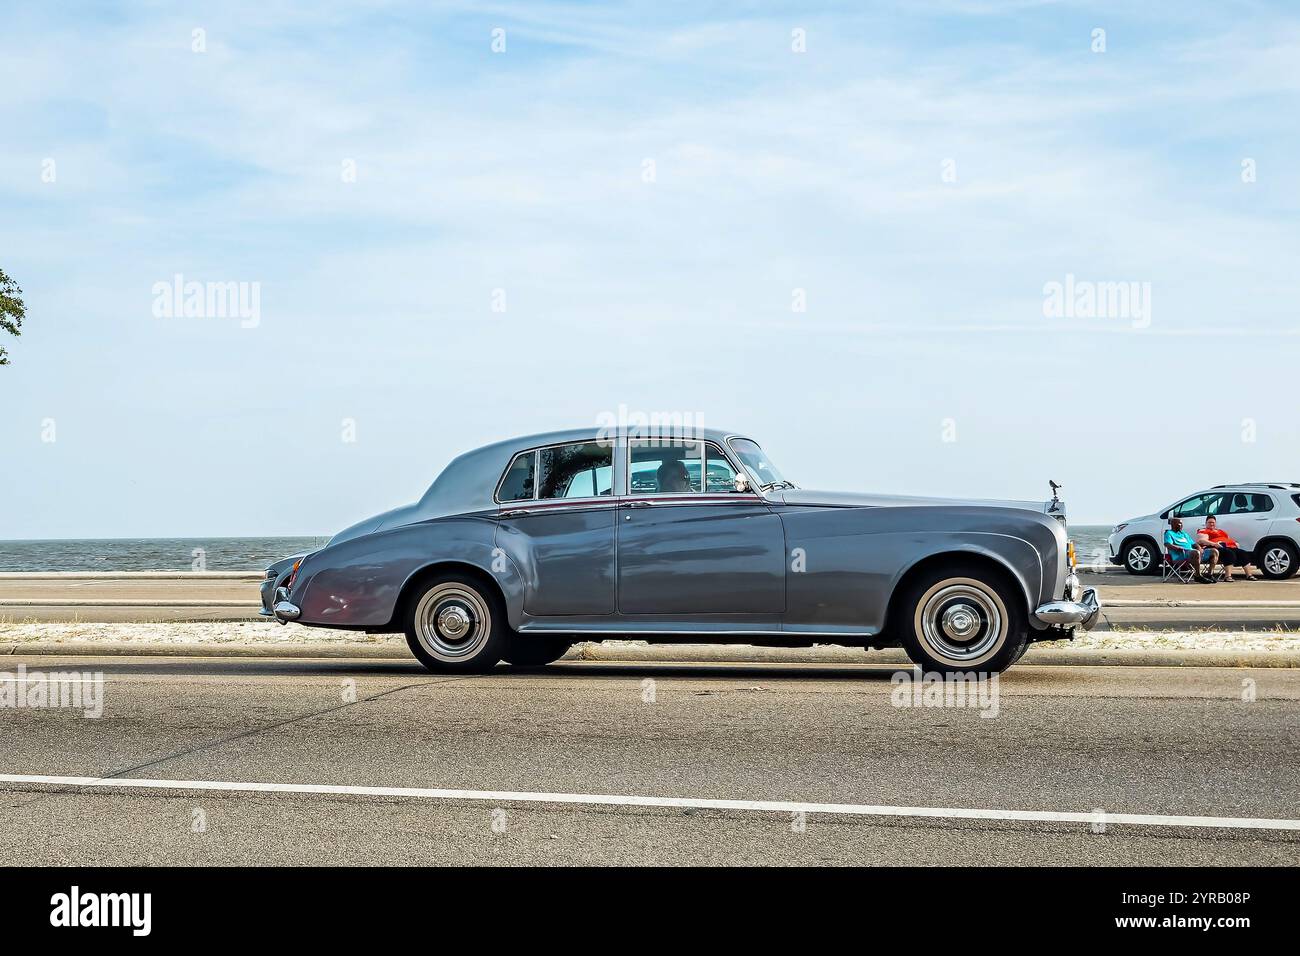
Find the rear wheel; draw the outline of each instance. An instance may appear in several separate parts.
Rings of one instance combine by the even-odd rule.
[[[1128,573],[1136,575],[1145,575],[1155,573],[1159,566],[1159,553],[1154,543],[1148,539],[1143,538],[1134,540],[1125,545],[1123,553],[1123,564]]]
[[[408,605],[405,622],[408,645],[415,657],[431,671],[469,673],[486,671],[499,662],[511,633],[500,598],[491,587],[469,576],[451,574],[432,579],[417,591]]]
[[[542,635],[526,635],[514,634],[502,655],[503,659],[511,665],[520,666],[543,666],[558,660],[572,647],[572,641],[564,637],[554,637]]]
[[[955,565],[923,574],[909,585],[897,604],[901,642],[912,661],[925,670],[944,672],[978,671],[999,673],[1020,658],[1028,642],[1028,627],[1023,597],[1002,575],[980,566]]]
[[[1294,575],[1300,565],[1300,556],[1295,545],[1284,541],[1271,541],[1260,549],[1260,558],[1257,563],[1265,576],[1275,580],[1288,578]]]

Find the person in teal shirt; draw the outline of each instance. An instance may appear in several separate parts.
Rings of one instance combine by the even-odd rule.
[[[1176,517],[1170,519],[1171,528],[1164,535],[1164,541],[1170,560],[1177,564],[1186,560],[1193,565],[1197,578],[1206,583],[1214,583],[1213,573],[1217,565],[1218,555],[1215,549],[1207,547],[1209,565],[1207,570],[1202,567],[1202,553],[1190,535],[1184,531],[1181,519]]]

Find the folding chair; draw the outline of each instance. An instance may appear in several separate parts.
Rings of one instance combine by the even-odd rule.
[[[1175,560],[1170,554],[1166,545],[1162,544],[1161,549],[1162,560],[1161,565],[1162,583],[1167,583],[1171,578],[1175,578],[1186,584],[1192,583],[1195,578],[1195,567],[1189,557]]]

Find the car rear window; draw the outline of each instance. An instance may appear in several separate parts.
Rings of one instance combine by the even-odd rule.
[[[498,494],[498,500],[504,502],[511,501],[528,500],[534,498],[536,451],[527,451],[516,456],[503,479]]]

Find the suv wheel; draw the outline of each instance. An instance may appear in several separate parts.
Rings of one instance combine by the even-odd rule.
[[[1260,559],[1257,563],[1266,577],[1277,580],[1288,578],[1295,574],[1300,563],[1300,556],[1295,545],[1284,541],[1274,541],[1262,546]]]
[[[1160,561],[1159,552],[1154,543],[1150,539],[1142,538],[1133,541],[1125,545],[1123,555],[1123,565],[1128,573],[1136,575],[1145,575],[1154,573],[1158,570]]]

